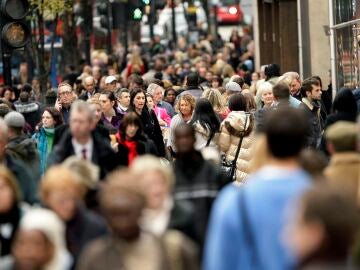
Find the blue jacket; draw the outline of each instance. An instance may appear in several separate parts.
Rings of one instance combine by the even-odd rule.
[[[47,165],[47,159],[48,155],[47,146],[47,141],[46,134],[44,128],[40,128],[39,131],[32,136],[32,139],[34,139],[36,143],[40,158],[40,171],[41,175],[43,175],[46,169]]]
[[[223,190],[214,204],[208,229],[205,249],[203,270],[282,270],[295,268],[296,262],[294,258],[285,247],[281,239],[286,222],[286,215],[288,207],[310,186],[310,177],[300,169],[291,171],[268,166],[262,169],[253,175],[245,186],[238,187],[231,185]]]

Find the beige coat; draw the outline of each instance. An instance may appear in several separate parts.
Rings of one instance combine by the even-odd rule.
[[[220,129],[220,133],[218,141],[219,148],[225,154],[227,162],[234,160],[237,148],[239,143],[240,137],[241,132],[244,131],[245,119],[245,112],[238,112],[232,111],[228,116],[222,123]],[[250,172],[250,168],[249,164],[252,158],[252,154],[253,142],[255,141],[254,126],[254,119],[252,115],[248,114],[248,120],[246,125],[245,134],[240,151],[236,164],[237,165],[236,180],[243,182],[248,176]]]
[[[337,153],[332,156],[329,166],[325,169],[324,173],[328,180],[330,184],[335,186],[338,189],[347,192],[356,200],[360,202],[360,165],[360,154],[355,152],[346,152],[342,153]]]

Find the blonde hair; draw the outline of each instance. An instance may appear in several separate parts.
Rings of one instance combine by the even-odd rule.
[[[221,110],[225,109],[225,102],[224,97],[223,97],[218,89],[213,89],[213,88],[211,89],[207,89],[203,92],[202,97],[208,99],[209,101],[212,105],[214,109]]]
[[[171,168],[169,164],[166,164],[162,163],[160,159],[150,155],[145,155],[139,157],[135,159],[130,168],[133,173],[138,174],[144,174],[150,171],[156,171],[161,173],[166,181],[168,186],[172,187],[175,181],[175,177]]]
[[[48,169],[42,179],[40,189],[40,196],[43,202],[46,202],[48,198],[50,193],[57,190],[65,190],[71,188],[75,188],[78,193],[80,199],[84,196],[86,190],[79,177],[68,168],[62,165],[58,165]]]
[[[0,179],[3,179],[8,186],[9,186],[12,191],[14,197],[14,201],[16,202],[20,202],[21,198],[21,192],[15,176],[13,174],[8,168],[2,165],[0,165]]]
[[[189,103],[191,107],[193,113],[194,108],[195,110],[196,101],[194,97],[190,94],[187,94],[179,96],[179,98],[176,104],[175,109],[178,113],[182,113],[180,111],[180,103],[182,100]]]

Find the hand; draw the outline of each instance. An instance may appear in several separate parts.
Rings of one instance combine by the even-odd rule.
[[[55,107],[56,110],[61,111],[62,107],[62,105],[59,101],[59,99],[57,99],[54,107]]]

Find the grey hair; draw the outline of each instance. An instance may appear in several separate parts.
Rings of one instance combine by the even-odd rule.
[[[92,120],[95,112],[91,109],[90,104],[82,100],[77,100],[72,103],[70,111],[70,118],[74,111],[79,112],[84,112],[87,114],[88,114],[90,120]]]
[[[88,79],[92,79],[92,80],[95,85],[95,78],[92,76],[85,76],[82,81],[82,84],[85,85],[85,81]]]
[[[300,81],[300,76],[297,72],[289,71],[291,72],[287,72],[283,74],[284,79],[285,78],[289,78],[291,81],[292,82],[293,80],[297,80]]]
[[[165,91],[164,88],[163,88],[159,85],[154,83],[150,83],[147,89],[147,93],[151,95],[152,97],[154,94],[156,89],[159,87],[161,88],[163,95]]]
[[[6,123],[3,118],[0,118],[0,142],[6,141],[8,138],[8,127]]]

